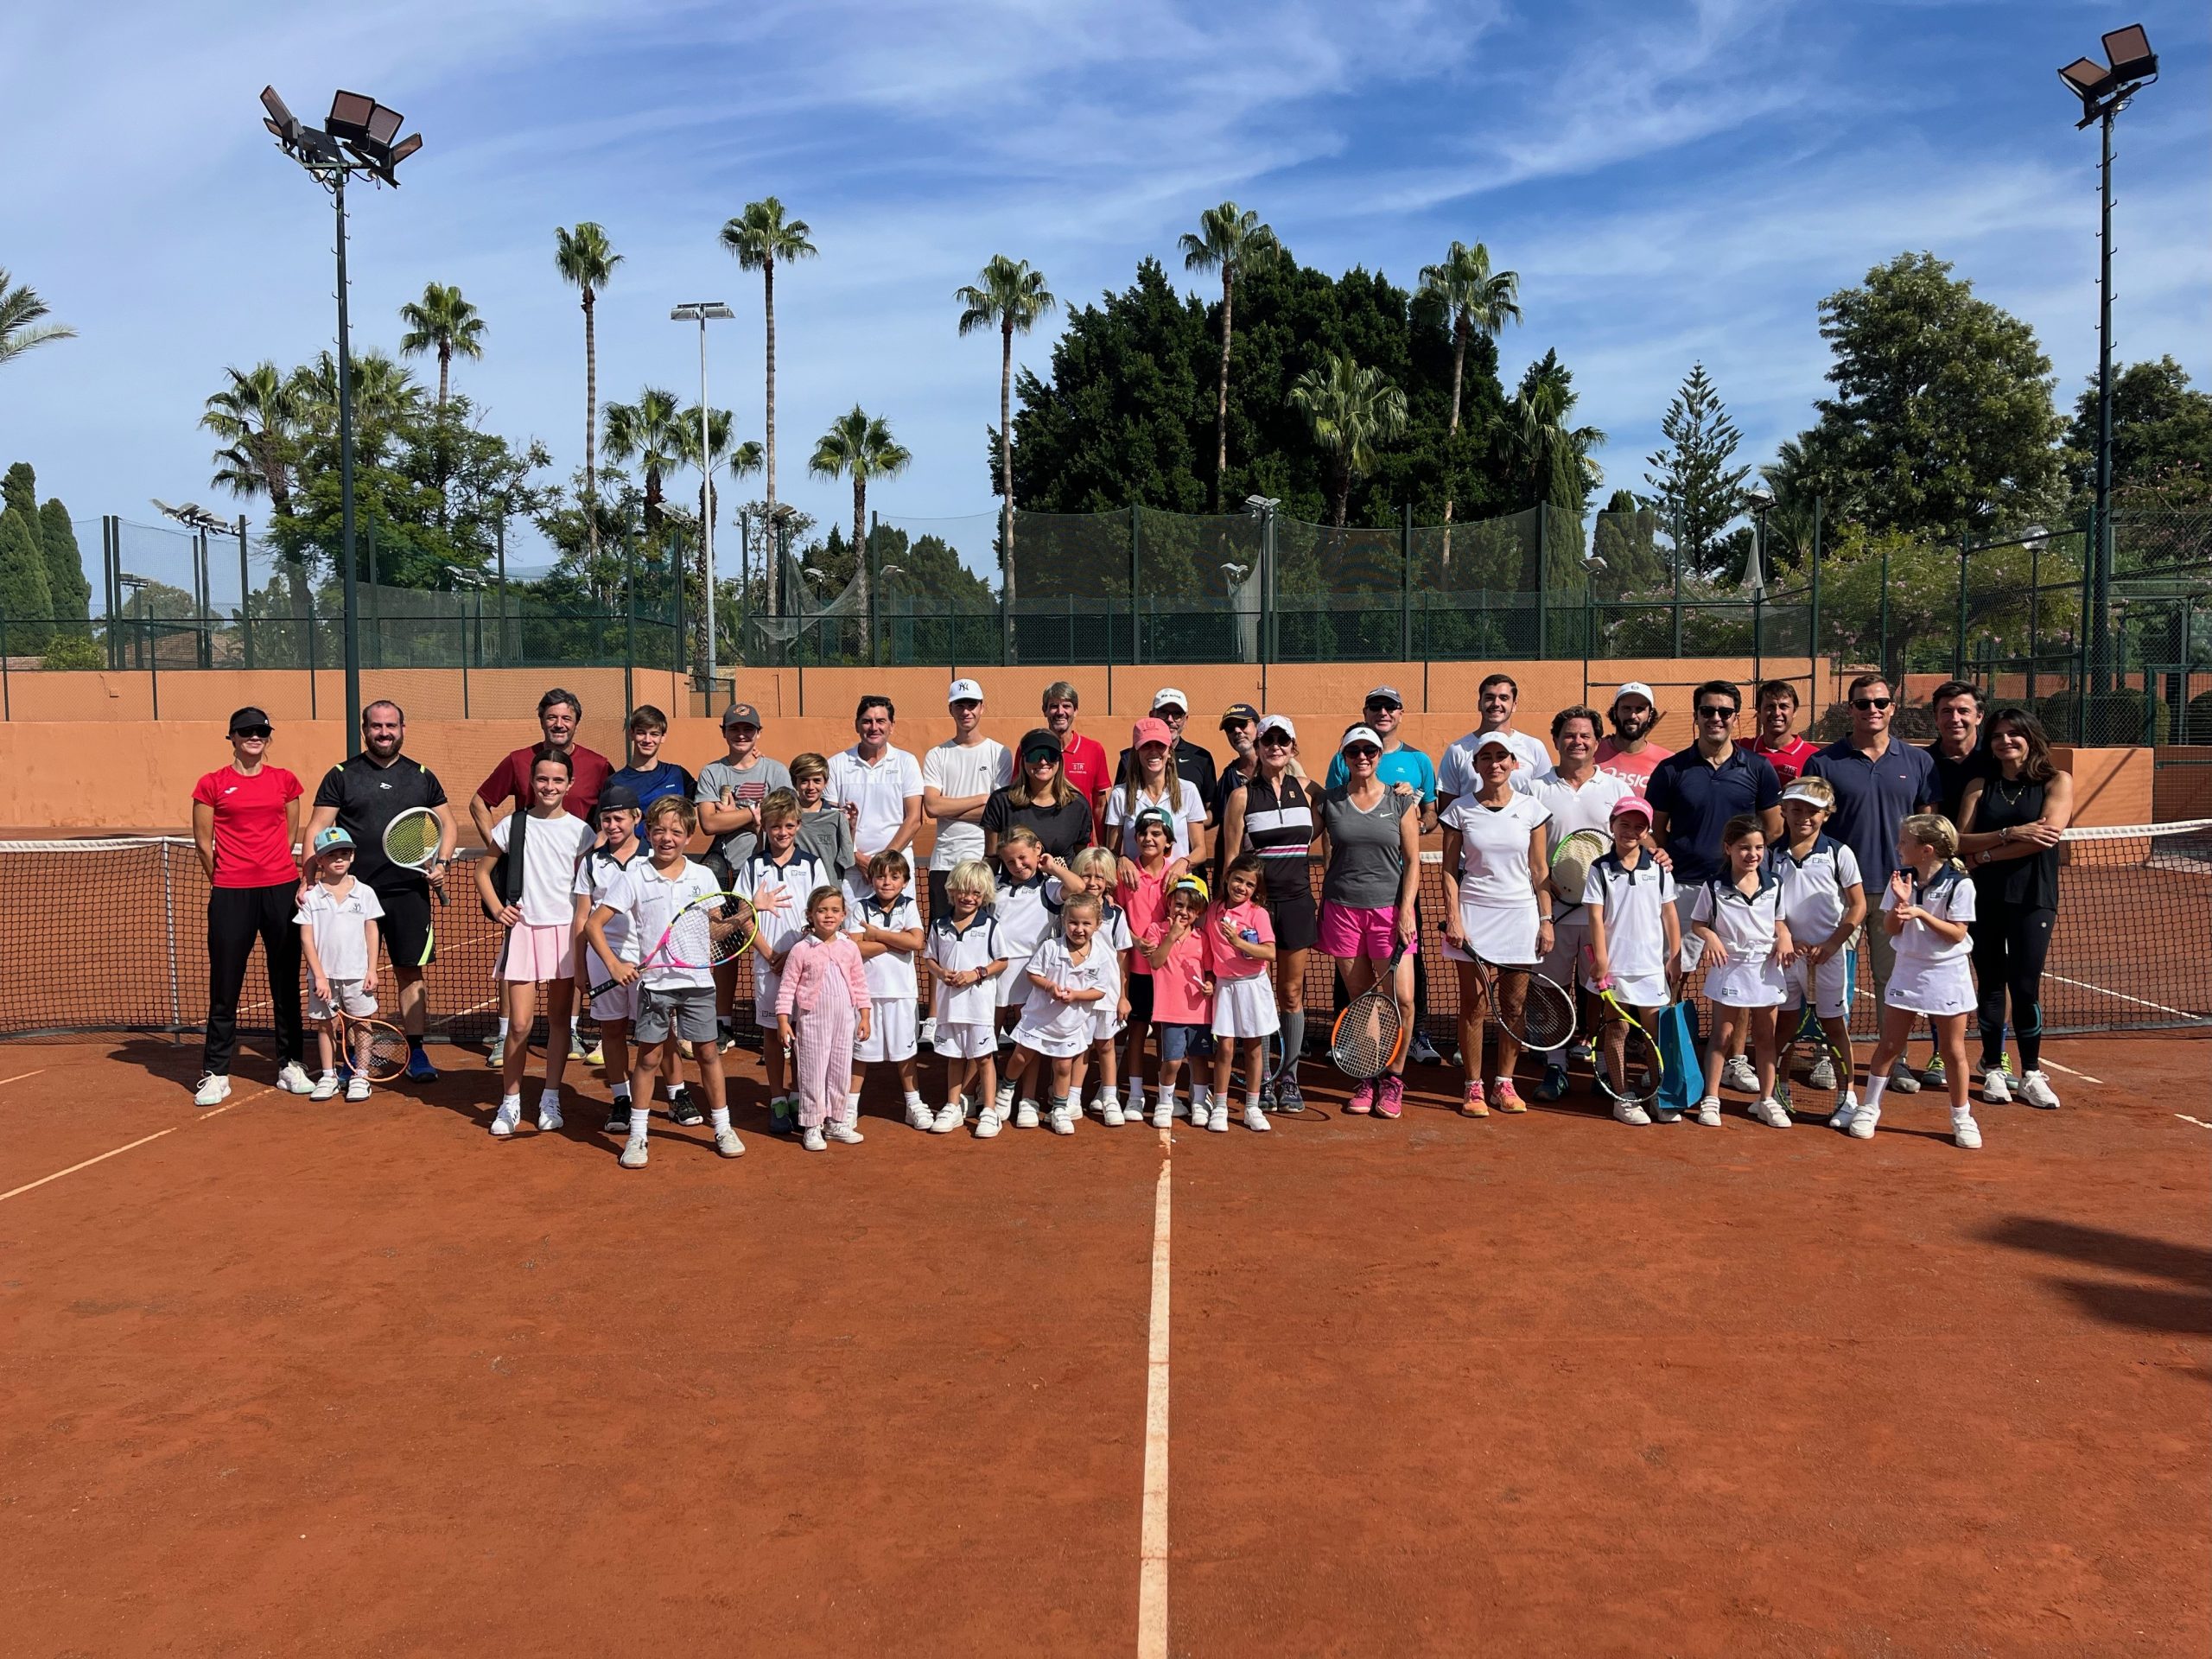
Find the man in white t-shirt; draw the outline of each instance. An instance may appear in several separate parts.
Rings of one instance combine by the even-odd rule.
[[[906,851],[918,832],[923,813],[924,783],[919,766],[913,754],[891,746],[896,712],[889,697],[873,694],[861,696],[855,715],[856,744],[830,757],[824,803],[842,808],[852,828],[857,867],[864,869],[870,856],[885,850]]]
[[[1011,784],[1013,760],[1004,746],[981,733],[983,693],[978,682],[964,678],[954,681],[948,690],[948,709],[954,726],[953,737],[925,752],[921,763],[923,811],[937,823],[936,839],[928,868],[931,915],[946,913],[945,877],[963,860],[982,857],[986,841],[980,822],[991,792]]]
[[[1480,681],[1478,695],[1480,723],[1476,729],[1447,747],[1438,769],[1438,807],[1440,814],[1458,797],[1475,793],[1479,786],[1471,766],[1478,744],[1493,735],[1502,738],[1518,760],[1517,769],[1541,775],[1551,769],[1552,757],[1541,739],[1515,730],[1511,723],[1518,696],[1517,683],[1509,675],[1495,671]]]

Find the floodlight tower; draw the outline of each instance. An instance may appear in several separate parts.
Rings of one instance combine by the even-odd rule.
[[[708,714],[719,717],[715,703],[716,665],[715,570],[713,542],[715,510],[712,481],[714,460],[710,440],[710,412],[708,393],[707,322],[734,318],[734,310],[724,302],[685,302],[671,308],[671,320],[697,322],[699,328],[700,378],[700,461],[702,474],[702,518]]]

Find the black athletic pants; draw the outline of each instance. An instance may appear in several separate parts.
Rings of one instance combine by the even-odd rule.
[[[301,993],[302,953],[299,930],[292,921],[297,909],[296,882],[252,888],[216,888],[211,891],[207,909],[209,998],[203,1052],[203,1071],[214,1075],[230,1075],[236,1048],[237,1007],[257,935],[261,939],[269,976],[279,1063],[301,1060],[303,1052]]]
[[[1971,925],[1971,952],[1978,988],[1978,1015],[1985,1065],[1994,1065],[2003,1052],[2007,996],[2011,999],[2012,1026],[2019,1047],[2024,1071],[2038,1069],[2042,1021],[2039,996],[2041,980],[2055,923],[2056,909],[1995,906]]]

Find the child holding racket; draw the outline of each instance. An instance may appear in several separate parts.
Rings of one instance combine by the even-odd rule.
[[[1271,1129],[1259,1098],[1266,1071],[1267,1039],[1280,1033],[1281,1023],[1269,970],[1277,953],[1272,918],[1259,899],[1264,869],[1259,855],[1247,852],[1232,860],[1223,873],[1223,896],[1208,910],[1205,929],[1209,963],[1216,984],[1211,1030],[1216,1039],[1211,1109],[1206,1127],[1211,1132],[1226,1132],[1233,1050],[1243,1044],[1246,1092],[1243,1122],[1248,1130],[1266,1133]]]
[[[931,918],[925,948],[933,984],[934,1047],[947,1061],[947,1102],[932,1123],[932,1133],[950,1134],[963,1123],[969,1097],[980,1102],[976,1138],[993,1138],[1000,1132],[1001,1122],[995,1107],[997,996],[995,982],[1008,967],[989,908],[996,887],[988,865],[979,860],[965,860],[947,874],[947,912]]]
[[[1700,887],[1690,917],[1707,967],[1703,989],[1714,1007],[1714,1028],[1706,1049],[1705,1093],[1696,1110],[1700,1124],[1716,1128],[1722,1122],[1718,1093],[1723,1065],[1736,1033],[1747,1025],[1760,1097],[1750,1112],[1756,1120],[1774,1128],[1790,1128],[1792,1117],[1776,1098],[1776,1011],[1783,998],[1783,971],[1796,950],[1783,914],[1781,885],[1765,866],[1765,838],[1758,817],[1745,813],[1729,819],[1722,831],[1726,871]]]
[[[595,805],[600,839],[579,863],[574,885],[575,934],[588,947],[577,953],[578,996],[586,1001],[601,1031],[600,1050],[613,1096],[604,1132],[626,1136],[632,1109],[628,1037],[636,1016],[638,987],[610,982],[612,957],[603,957],[590,947],[584,926],[594,909],[613,903],[630,865],[646,855],[637,832],[642,818],[638,795],[629,784],[610,780]],[[679,1057],[671,1045],[661,1068],[671,1122],[689,1127],[704,1122],[705,1115],[683,1087]],[[607,925],[607,940],[619,956],[629,941],[627,913],[618,909]],[[594,986],[605,986],[596,997],[590,995]],[[640,1110],[650,1111],[650,1091]],[[656,800],[677,791],[664,788]]]
[[[1112,953],[1096,938],[1101,914],[1100,901],[1086,893],[1069,897],[1060,911],[1058,933],[1041,942],[1025,964],[1022,976],[1027,988],[1014,1036],[1020,1052],[1039,1055],[1049,1068],[1049,1125],[1054,1135],[1073,1134],[1080,1065],[1095,1038],[1095,1010],[1119,996],[1119,971]]]
[[[594,840],[590,824],[565,812],[563,804],[571,781],[572,764],[568,753],[541,745],[531,761],[520,898],[512,905],[505,901],[491,880],[492,860],[478,860],[475,875],[483,904],[507,930],[501,969],[512,1040],[505,1045],[501,1061],[502,1096],[489,1128],[493,1136],[510,1137],[519,1125],[522,1087],[529,1060],[528,1037],[536,1016],[538,988],[544,985],[548,1029],[545,1080],[538,1103],[537,1127],[542,1133],[562,1127],[559,1091],[569,1053],[575,971],[571,888],[578,860]],[[516,818],[512,813],[492,826],[491,841],[501,853],[509,849]]]
[[[632,861],[606,902],[595,906],[584,923],[584,934],[618,986],[639,988],[632,1034],[638,1040],[630,1079],[633,1098],[650,1099],[651,1080],[683,1040],[691,1044],[719,1154],[729,1159],[742,1155],[743,1147],[731,1126],[716,1030],[715,982],[711,961],[674,962],[670,950],[678,915],[696,900],[714,900],[720,891],[713,872],[684,855],[697,820],[691,803],[670,795],[657,800],[645,812],[650,857]],[[633,1105],[620,1166],[627,1169],[643,1168],[648,1160],[650,1111]],[[627,918],[626,934],[618,950],[611,944],[607,929],[620,913]],[[696,935],[686,942],[702,957],[710,957]],[[657,941],[640,965],[640,939]]]
[[[776,1019],[779,979],[788,951],[807,929],[804,908],[809,894],[830,879],[822,861],[797,844],[802,808],[795,791],[779,789],[767,793],[758,810],[762,840],[755,852],[732,872],[731,889],[753,905],[759,929],[753,951],[755,1020],[763,1034],[764,1069],[770,1093],[771,1133],[789,1134],[798,1103],[796,1090],[786,1088],[785,1052]]]
[[[338,1044],[344,1033],[341,1014],[364,1018],[375,1014],[378,921],[385,912],[375,891],[352,876],[356,845],[348,831],[333,825],[315,834],[308,872],[312,881],[293,920],[301,928],[304,958],[309,976],[308,1017],[316,1022],[320,1072],[308,1097],[321,1102],[338,1092]],[[346,1083],[346,1099],[356,1102],[369,1098],[370,1079],[355,1069]]]
[[[1934,1026],[1946,1069],[1955,1145],[1977,1150],[1983,1141],[1969,1103],[1965,1031],[1977,1001],[1969,969],[1969,925],[1976,919],[1976,891],[1956,857],[1958,834],[1949,820],[1939,814],[1920,812],[1903,820],[1898,852],[1906,867],[1892,874],[1882,900],[1884,927],[1896,946],[1896,964],[1885,991],[1882,1032],[1862,1102],[1850,1121],[1849,1134],[1866,1140],[1874,1135],[1890,1068],[1903,1055],[1917,1020],[1925,1015]]]
[[[857,1127],[859,1093],[852,1088],[855,1052],[870,1035],[872,1001],[859,945],[844,933],[846,901],[842,884],[817,887],[806,899],[806,931],[792,944],[780,974],[776,1008],[777,1033],[791,1056],[798,1089],[798,1116],[806,1151],[824,1151],[830,1140],[859,1145],[865,1138]]]
[[[1615,803],[1609,827],[1614,846],[1589,866],[1583,894],[1590,963],[1586,989],[1611,993],[1630,1015],[1644,1026],[1647,1037],[1660,1010],[1673,1001],[1669,970],[1681,960],[1680,922],[1672,873],[1656,864],[1645,844],[1652,823],[1652,808],[1642,796],[1628,795]],[[1606,1074],[1625,1093],[1628,1075],[1626,1022],[1614,1019],[1604,1029]],[[1641,1127],[1654,1121],[1652,1113],[1633,1100],[1616,1098],[1611,1112],[1617,1122]],[[1659,1122],[1678,1122],[1681,1113],[1662,1108],[1656,1113]]]
[[[1132,942],[1124,987],[1128,1008],[1122,1069],[1126,1085],[1125,1116],[1142,1117],[1145,1102],[1142,1063],[1154,1019],[1154,982],[1147,948],[1165,929],[1173,830],[1167,813],[1148,807],[1138,811],[1130,829],[1137,855],[1119,861],[1119,893]]]
[[[1129,977],[1133,938],[1127,913],[1114,899],[1120,861],[1110,849],[1095,845],[1080,849],[1061,869],[1063,885],[1076,894],[1096,899],[1100,912],[1094,938],[1096,947],[1112,955],[1117,968],[1116,995],[1091,1005],[1093,1042],[1088,1057],[1079,1058],[1074,1070],[1072,1103],[1081,1116],[1080,1092],[1087,1066],[1096,1065],[1099,1084],[1095,1099],[1103,1124],[1119,1128],[1126,1120],[1117,1093],[1117,1039],[1130,1015]],[[1140,1093],[1132,1095],[1130,1113],[1141,1116],[1142,1100]],[[1065,931],[1065,906],[1061,917]]]
[[[1161,1062],[1152,1121],[1154,1128],[1169,1128],[1174,1121],[1174,1081],[1186,1058],[1192,1062],[1192,1120],[1197,1123],[1207,1108],[1208,1085],[1199,1080],[1198,1062],[1205,1057],[1211,1027],[1215,989],[1204,927],[1210,894],[1202,878],[1187,874],[1177,879],[1170,893],[1165,925],[1154,938],[1140,947],[1152,972],[1153,1019],[1159,1033]]]
[[[851,1084],[852,1103],[856,1112],[864,1065],[895,1065],[904,1096],[907,1125],[926,1132],[933,1128],[933,1116],[918,1090],[917,1068],[917,957],[926,944],[926,932],[910,889],[911,867],[903,852],[887,850],[872,856],[868,864],[868,894],[848,907],[846,930],[855,938],[862,960],[873,1011],[868,1030],[855,1048]]]
[[[1865,917],[1866,903],[1861,872],[1852,848],[1821,833],[1835,804],[1830,781],[1815,777],[1791,782],[1783,791],[1781,808],[1787,832],[1784,842],[1770,851],[1768,861],[1782,888],[1782,915],[1798,949],[1786,968],[1781,1030],[1785,1033],[1779,1065],[1781,1087],[1786,1088],[1803,1007],[1809,1004],[1830,1052],[1829,1071],[1837,1090],[1830,1128],[1847,1128],[1857,1109],[1849,1023],[1852,960],[1847,946]],[[1822,1081],[1817,1068],[1812,1084]]]

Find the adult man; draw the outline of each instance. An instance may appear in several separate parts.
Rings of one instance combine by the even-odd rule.
[[[857,867],[864,868],[868,859],[884,850],[906,851],[918,832],[923,811],[924,783],[920,767],[913,754],[891,746],[890,740],[895,723],[895,709],[889,697],[870,694],[860,698],[855,716],[856,744],[829,758],[829,778],[823,802],[843,808],[852,828]]]
[[[1885,675],[1866,672],[1855,677],[1846,690],[1853,723],[1849,735],[1818,751],[1804,766],[1803,776],[1826,778],[1837,798],[1825,832],[1852,848],[1870,893],[1870,918],[1863,931],[1878,1008],[1895,964],[1895,947],[1877,915],[1879,893],[1899,866],[1897,842],[1900,824],[1907,815],[1932,807],[1938,798],[1936,767],[1927,751],[1895,741],[1891,731],[1894,698]],[[1920,1084],[1901,1056],[1893,1069],[1890,1086],[1903,1093],[1916,1092]]]
[[[1936,687],[1930,702],[1938,736],[1924,748],[1935,768],[1936,809],[1956,826],[1960,822],[1964,796],[1969,783],[1989,775],[1990,762],[1980,739],[1984,710],[1981,691],[1971,683],[1952,679]]]
[[[1681,961],[1685,972],[1695,969],[1703,950],[1691,932],[1691,909],[1699,887],[1725,870],[1722,833],[1729,819],[1745,814],[1757,815],[1770,843],[1781,833],[1780,784],[1770,764],[1732,741],[1740,708],[1740,690],[1732,682],[1715,679],[1699,686],[1693,699],[1698,740],[1692,747],[1669,754],[1653,768],[1645,793],[1654,810],[1652,837],[1672,858],[1683,942]],[[1741,1087],[1731,1071],[1729,1087]]]
[[[1621,779],[1640,790],[1648,781],[1656,766],[1673,751],[1649,741],[1649,734],[1660,719],[1649,685],[1633,680],[1621,684],[1607,714],[1613,734],[1600,741],[1593,756],[1599,771]]]
[[[440,885],[458,838],[454,821],[441,781],[424,765],[403,756],[405,727],[404,710],[391,700],[378,700],[361,710],[362,751],[327,772],[318,788],[304,838],[311,846],[321,831],[334,825],[346,830],[355,845],[354,877],[374,891],[384,912],[379,931],[391,964],[399,1020],[410,1048],[407,1074],[413,1081],[435,1081],[437,1074],[423,1046],[425,1021],[424,969],[434,958],[435,944],[430,883]],[[419,807],[435,811],[441,829],[437,853],[427,874],[391,864],[382,847],[385,829],[401,811]]]
[[[1225,825],[1229,798],[1254,775],[1257,768],[1256,735],[1259,711],[1249,702],[1231,702],[1221,716],[1220,729],[1232,749],[1231,758],[1220,772],[1212,797],[1207,802],[1208,815],[1216,827]],[[1225,862],[1221,838],[1217,837],[1212,872],[1208,880],[1217,887],[1219,874]]]
[[[956,679],[949,688],[947,706],[954,726],[953,736],[927,751],[921,762],[922,810],[938,824],[928,868],[929,915],[949,914],[945,883],[951,870],[963,861],[982,857],[986,841],[980,820],[993,791],[1010,785],[1013,762],[1006,747],[983,734],[979,728],[985,699],[976,680]]]
[[[1799,704],[1796,688],[1789,680],[1777,678],[1761,683],[1756,694],[1757,732],[1750,747],[1752,752],[1769,760],[1783,786],[1796,780],[1818,747],[1808,740],[1796,734],[1794,727]]]
[[[732,873],[752,857],[760,839],[760,805],[769,791],[792,787],[786,765],[760,753],[758,745],[763,722],[758,708],[747,702],[733,702],[721,717],[726,757],[702,766],[695,791],[699,828],[714,838],[709,859],[721,861],[715,874],[727,887]]]
[[[1383,683],[1370,690],[1363,702],[1361,722],[1373,729],[1381,741],[1382,753],[1376,762],[1376,776],[1393,788],[1402,785],[1418,793],[1421,802],[1418,831],[1425,836],[1437,829],[1439,786],[1436,769],[1426,753],[1405,744],[1400,733],[1403,717],[1402,696],[1395,687]],[[1414,1005],[1418,1021],[1426,1023],[1427,984],[1425,953],[1414,954]],[[1418,1022],[1408,1051],[1408,1058],[1418,1064],[1438,1064],[1441,1058]],[[1325,788],[1336,788],[1347,781],[1349,773],[1341,752],[1332,758],[1325,779]],[[1417,887],[1414,902],[1418,926],[1420,899]]]
[[[1217,780],[1216,763],[1212,752],[1187,740],[1183,734],[1187,719],[1188,700],[1179,690],[1166,686],[1156,691],[1150,713],[1166,723],[1173,740],[1170,758],[1175,772],[1195,788],[1201,802],[1211,804],[1215,800]],[[1133,751],[1126,747],[1120,752],[1114,779],[1118,784],[1127,779],[1133,765]]]
[[[1472,760],[1480,741],[1494,734],[1503,738],[1522,769],[1539,774],[1550,768],[1551,756],[1541,740],[1516,731],[1511,724],[1518,697],[1517,683],[1509,675],[1494,671],[1481,681],[1477,690],[1480,725],[1446,749],[1437,769],[1436,791],[1439,813],[1447,809],[1457,797],[1475,792],[1480,785],[1473,774]]]
[[[1104,747],[1096,739],[1077,734],[1074,726],[1079,702],[1074,685],[1064,681],[1051,683],[1043,692],[1042,709],[1045,727],[1060,739],[1063,749],[1063,771],[1068,783],[1090,803],[1095,819],[1112,782]]]

